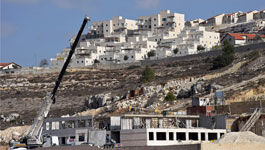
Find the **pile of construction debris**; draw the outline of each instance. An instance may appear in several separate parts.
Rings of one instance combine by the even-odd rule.
[[[216,143],[221,144],[243,143],[265,143],[265,138],[257,135],[249,131],[245,132],[233,132],[225,134],[222,138],[216,141]]]
[[[19,126],[15,127],[11,127],[4,130],[0,130],[0,143],[8,143],[9,141],[13,139],[13,140],[17,140],[18,139],[27,132],[27,131],[30,126]]]

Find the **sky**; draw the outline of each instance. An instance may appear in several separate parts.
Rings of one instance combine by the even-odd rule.
[[[40,61],[44,58],[48,60],[55,57],[57,53],[60,53],[62,49],[69,46],[69,40],[75,33],[76,35],[86,14],[90,17],[92,22],[95,21],[108,20],[115,16],[123,16],[123,18],[133,19],[137,20],[138,16],[157,14],[162,10],[168,9],[172,12],[181,13],[185,14],[185,20],[190,20],[198,18],[206,19],[221,13],[232,13],[240,10],[244,12],[252,10],[260,10],[265,9],[265,0],[1,0],[1,37],[0,62],[2,63],[13,62],[23,66],[38,66]],[[84,32],[88,32],[87,27]],[[89,27],[90,23],[86,26]]]

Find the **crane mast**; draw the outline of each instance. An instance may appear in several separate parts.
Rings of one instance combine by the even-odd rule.
[[[27,133],[24,139],[28,147],[35,146],[39,146],[43,144],[42,137],[41,137],[44,119],[46,118],[50,110],[52,103],[55,103],[55,97],[57,90],[64,75],[69,64],[76,47],[77,46],[82,33],[88,21],[90,21],[90,17],[86,16],[85,17],[77,35],[73,44],[72,45],[67,58],[63,66],[57,79],[55,83],[55,85],[51,93],[47,93],[46,97],[45,97],[43,102],[42,102],[40,110],[35,118],[33,123]]]

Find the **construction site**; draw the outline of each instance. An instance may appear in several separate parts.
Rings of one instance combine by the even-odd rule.
[[[259,150],[264,150],[265,143],[265,43],[235,47],[235,60],[229,65],[222,68],[212,69],[214,58],[221,54],[221,50],[212,51],[195,55],[144,61],[139,64],[110,69],[93,67],[75,68],[67,68],[85,26],[91,18],[85,17],[82,25],[77,35],[62,69],[52,73],[1,75],[0,82],[1,99],[0,124],[0,149],[14,149],[18,148],[31,149],[75,149],[79,150],[88,149],[152,149],[215,150],[248,150],[252,149]],[[142,82],[142,75],[147,66],[154,71],[154,79],[149,82]],[[173,94],[174,100],[167,100],[168,93]]]

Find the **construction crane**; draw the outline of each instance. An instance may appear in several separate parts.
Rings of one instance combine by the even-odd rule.
[[[90,17],[86,16],[85,17],[78,33],[73,44],[72,45],[67,58],[63,66],[57,79],[55,83],[55,85],[51,93],[47,93],[47,94],[43,102],[42,103],[40,110],[35,118],[33,123],[27,132],[23,139],[23,143],[25,143],[27,147],[37,147],[42,146],[43,142],[42,133],[44,119],[46,118],[50,110],[51,105],[55,103],[55,96],[58,88],[64,75],[69,64],[76,47],[77,46],[81,35],[88,21],[90,21]]]

